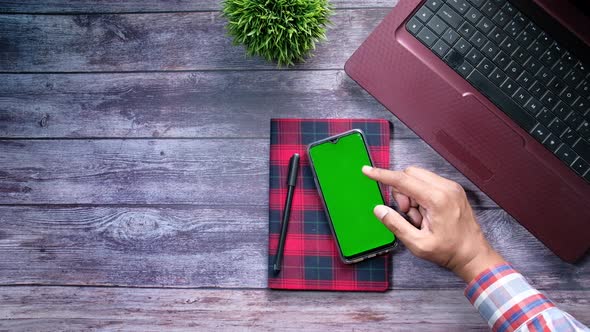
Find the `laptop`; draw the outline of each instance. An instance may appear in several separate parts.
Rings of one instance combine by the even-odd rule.
[[[574,263],[584,256],[590,245],[590,37],[588,9],[585,1],[521,0],[401,0],[345,64],[346,73],[365,89],[563,260]]]

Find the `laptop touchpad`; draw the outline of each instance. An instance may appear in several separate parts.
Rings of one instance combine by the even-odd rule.
[[[448,112],[453,114],[445,117],[443,128],[435,129],[434,134],[438,143],[464,167],[463,171],[477,177],[482,181],[487,181],[491,179],[500,163],[504,160],[503,156],[509,149],[505,149],[507,145],[524,147],[525,143],[523,138],[475,97],[469,94],[457,99],[461,105],[448,105],[443,112]],[[479,124],[474,127],[474,123]]]

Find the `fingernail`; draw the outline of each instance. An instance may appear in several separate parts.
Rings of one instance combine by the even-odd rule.
[[[374,209],[374,213],[381,221],[390,211],[391,210],[387,207],[383,205],[377,205]]]
[[[369,172],[374,168],[370,166],[363,166],[362,169],[362,171],[366,173],[367,172]]]

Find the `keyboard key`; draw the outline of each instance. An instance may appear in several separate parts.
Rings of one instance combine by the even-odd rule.
[[[426,26],[428,27],[439,36],[442,36],[448,27],[448,25],[443,22],[438,16],[434,16],[427,24]]]
[[[590,144],[587,140],[580,139],[572,147],[575,152],[582,158],[586,161],[590,162]]]
[[[555,116],[554,115],[552,112],[547,109],[548,108],[543,107],[541,111],[536,115],[537,120],[545,126],[548,126],[551,122]]]
[[[576,112],[573,111],[569,113],[569,114],[565,120],[565,121],[569,126],[573,128],[577,128],[582,124],[584,120],[582,116]],[[578,129],[579,134],[583,136],[584,137],[580,131]]]
[[[576,88],[578,92],[582,94],[582,96],[586,96],[586,98],[588,98],[590,91],[590,86],[589,81],[585,80],[583,80]]]
[[[468,10],[470,7],[466,0],[447,0],[447,3],[460,14],[465,14]]]
[[[571,111],[563,102],[559,101],[558,102],[552,109],[553,113],[563,120],[565,120]]]
[[[519,87],[513,96],[515,100],[520,106],[524,107],[528,101],[531,97],[522,87]]]
[[[476,26],[476,28],[483,32],[486,35],[491,31],[493,27],[493,23],[487,18],[486,17],[482,17],[482,18],[478,23]]]
[[[479,8],[481,8],[483,5],[485,1],[486,0],[469,0],[471,3]]]
[[[538,70],[542,67],[540,63],[531,56],[523,65],[525,69],[534,75],[538,72]]]
[[[535,80],[534,79],[532,84],[528,89],[528,90],[535,98],[539,99],[542,97],[546,90],[546,88],[537,81]]]
[[[519,64],[524,65],[529,58],[530,57],[526,51],[523,48],[519,47],[518,47],[516,51],[512,54],[512,58],[519,63]]]
[[[565,130],[567,127],[567,126],[563,121],[556,117],[556,118],[552,119],[554,120],[549,124],[548,128],[551,132],[558,136],[562,136],[561,135]]]
[[[423,6],[416,12],[417,13],[413,16],[416,17],[421,21],[425,23],[432,17],[433,13],[433,12],[426,7],[424,6]]]
[[[548,86],[554,93],[559,95],[565,88],[565,84],[562,83],[557,77],[553,77],[553,79],[549,82]]]
[[[518,46],[516,44],[511,38],[507,37],[500,45],[500,46],[506,53],[510,55],[511,54],[516,50]]]
[[[547,85],[551,82],[550,81],[554,78],[554,76],[546,67],[542,67],[537,73],[536,76],[540,81],[542,84]]]
[[[437,15],[441,17],[444,21],[452,27],[456,29],[459,27],[463,20],[462,19],[455,11],[445,4],[441,8],[437,13]]]
[[[537,41],[540,45],[542,49],[546,49],[550,47],[553,41],[551,39],[545,32],[540,32],[539,37],[538,35]]]
[[[560,60],[555,63],[555,64],[551,69],[557,76],[561,77],[565,77],[568,72],[573,69],[573,66],[570,66],[566,64],[564,60]]]
[[[538,114],[541,109],[541,105],[539,101],[534,98],[531,98],[527,103],[524,108],[532,115],[535,116]]]
[[[443,57],[450,48],[451,47],[442,40],[438,40],[434,46],[433,49],[434,52],[441,57]]]
[[[502,42],[507,36],[503,30],[498,27],[494,27],[490,32],[488,35],[488,37],[492,40],[498,45],[500,45]]]
[[[485,58],[484,58],[477,67],[478,70],[482,72],[485,76],[487,76],[496,68],[492,62],[489,59]]]
[[[474,34],[475,30],[475,29],[472,25],[467,22],[464,22],[459,29],[459,33],[464,37],[467,39],[468,39]]]
[[[574,130],[568,127],[561,136],[562,141],[566,144],[573,147],[580,137]]]
[[[509,16],[503,11],[500,10],[493,16],[492,21],[498,26],[503,27],[507,24],[509,20]]]
[[[578,71],[581,75],[582,77],[586,77],[588,74],[588,69],[585,65],[580,62],[579,62],[574,66],[574,70]]]
[[[475,66],[480,63],[483,58],[483,56],[476,48],[472,48],[467,55],[466,58],[471,64]]]
[[[506,67],[506,71],[509,77],[515,80],[518,78],[523,71],[522,67],[520,65],[513,61],[511,61],[509,65]]]
[[[590,110],[590,101],[583,98],[579,98],[572,104],[572,108],[577,112],[580,114],[585,114],[589,112]]]
[[[489,41],[488,41],[482,50],[484,54],[485,55],[489,58],[492,59],[499,53],[500,49],[493,43]]]
[[[540,100],[544,106],[548,107],[550,109],[554,109],[559,101],[555,96],[554,94],[553,94],[549,91],[547,91],[541,98]]]
[[[489,78],[495,85],[499,86],[506,80],[507,76],[506,74],[502,72],[499,68],[495,68],[491,74],[490,72]]]
[[[521,32],[515,39],[516,41],[522,45],[530,45],[530,44],[534,39],[525,28],[525,30],[521,31]]]
[[[461,76],[465,77],[466,78],[473,70],[474,69],[472,65],[471,65],[466,61],[458,67],[457,70]]]
[[[469,40],[476,48],[481,49],[488,41],[488,40],[480,31],[476,31],[473,35]]]
[[[488,1],[481,9],[481,10],[484,14],[490,18],[494,16],[499,9],[492,1]]]
[[[545,52],[545,48],[542,46],[540,42],[536,41],[530,45],[527,49],[531,54],[533,56],[537,58],[540,58],[543,54]]]
[[[534,80],[532,76],[528,73],[525,71],[523,71],[517,79],[516,81],[527,90],[529,90]]]
[[[549,134],[549,135],[545,140],[543,143],[543,145],[553,153],[560,147],[562,143],[557,136],[553,135],[554,134]]]
[[[452,45],[456,42],[459,38],[460,37],[458,33],[452,29],[448,29],[443,35],[442,38],[447,44]]]
[[[504,28],[507,34],[513,38],[517,37],[520,32],[524,29],[524,26],[520,21],[513,18]]]
[[[452,47],[463,55],[466,55],[469,51],[471,49],[471,45],[465,40],[466,39],[460,38],[458,42]]]
[[[502,91],[506,94],[510,96],[512,96],[515,92],[517,90],[518,86],[512,79],[508,78],[501,86]]]
[[[500,68],[504,70],[510,62],[510,58],[504,53],[505,52],[499,51],[495,58],[493,59],[494,61],[498,66]]]
[[[423,24],[418,20],[414,17],[410,19],[406,25],[406,27],[410,33],[414,34],[412,35],[417,35],[419,31],[423,26]]]
[[[590,125],[588,121],[584,121],[577,131],[584,139],[589,140],[590,140]]]
[[[443,2],[443,0],[427,0],[425,4],[431,11],[435,12],[439,9]]]
[[[578,158],[572,165],[572,169],[577,173],[580,175],[584,175],[584,173],[590,169],[590,165],[582,159],[580,158]]]
[[[568,67],[573,68],[578,61],[572,54],[566,51],[565,51],[563,56],[562,59],[562,60]]]
[[[540,59],[542,63],[548,67],[552,67],[557,60],[558,59],[557,55],[552,49],[548,49],[542,54]]]
[[[475,25],[476,24],[478,23],[482,16],[482,15],[483,14],[473,7],[469,9],[469,10],[465,16],[469,22],[470,22]]]
[[[542,143],[549,135],[550,134],[548,129],[544,126],[541,124],[537,124],[537,126],[530,132],[534,138],[538,141]]]
[[[423,27],[420,31],[417,36],[417,38],[430,47],[434,44],[437,38],[435,34],[430,30],[426,27]]]
[[[567,87],[566,87],[559,95],[563,101],[567,104],[572,105],[576,102],[579,97],[571,88]]]
[[[561,147],[557,150],[556,154],[559,159],[560,159],[568,165],[571,165],[578,156],[575,152],[566,145],[561,145]]]
[[[564,81],[565,83],[571,86],[572,86],[576,87],[583,79],[583,78],[577,71],[573,70],[572,70],[565,76]]]
[[[516,104],[510,97],[506,95],[496,86],[477,70],[475,70],[468,76],[467,80],[471,83],[478,89],[485,92],[485,94],[495,105],[524,129],[524,130],[529,131],[535,126],[536,120]]]
[[[517,13],[516,9],[511,3],[507,2],[502,8],[505,12],[511,15],[513,15]]]
[[[525,28],[524,31],[526,31],[527,35],[531,38],[530,41],[537,39],[541,31],[534,23],[530,22],[529,22]]]
[[[516,12],[512,17],[512,22],[513,20],[515,22],[523,28],[531,21],[526,17],[520,12]]]
[[[549,48],[552,53],[555,57],[556,59],[560,59],[564,56],[565,52],[565,51],[558,43],[554,41]]]

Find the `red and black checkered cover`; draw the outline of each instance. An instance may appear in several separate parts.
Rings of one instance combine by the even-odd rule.
[[[364,131],[373,161],[377,167],[389,168],[390,123],[386,120],[374,119],[271,119],[269,210],[269,231],[268,286],[274,289],[310,290],[356,291],[385,291],[388,287],[388,267],[389,255],[378,257],[351,265],[344,264],[340,258],[319,196],[316,190],[306,150],[309,143],[356,128]],[[289,159],[295,152],[301,155],[299,171],[285,245],[282,269],[278,275],[274,275],[273,268],[274,259],[277,249],[281,226],[282,212],[287,191],[287,178]]]

